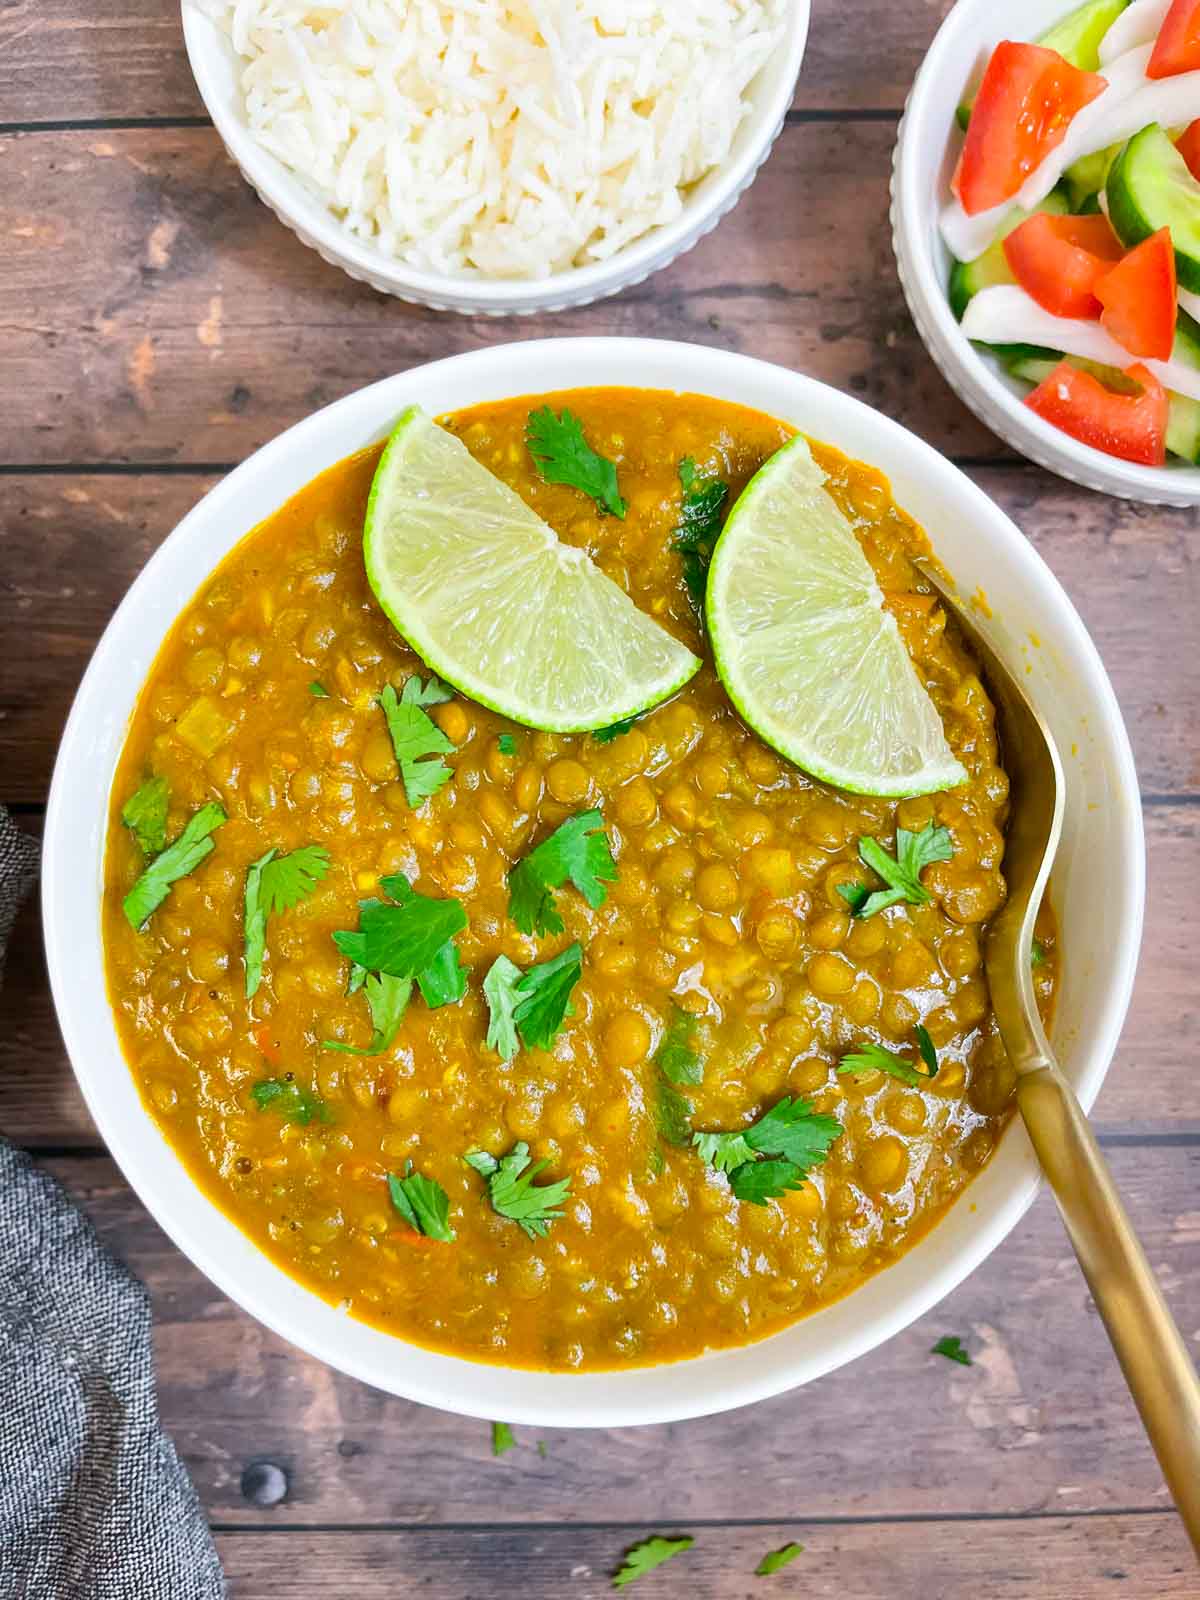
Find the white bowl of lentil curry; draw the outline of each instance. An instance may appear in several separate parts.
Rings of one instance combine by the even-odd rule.
[[[385,1391],[483,1418],[565,1427],[659,1422],[716,1412],[784,1391],[857,1357],[925,1313],[993,1250],[1031,1203],[1038,1182],[981,974],[979,935],[1001,900],[1006,783],[990,705],[961,642],[915,583],[909,556],[929,542],[964,594],[977,593],[1068,756],[1067,825],[1035,959],[1057,1053],[1086,1107],[1094,1100],[1117,1042],[1135,969],[1143,904],[1143,848],[1136,776],[1119,710],[1096,650],[1058,582],[1012,522],[962,473],[892,421],[813,379],[737,355],[646,339],[561,339],[490,348],[383,380],[300,423],[230,473],[162,543],[110,623],[84,678],[64,735],[46,818],[44,912],[50,976],[67,1047],[95,1122],[135,1190],[174,1242],[236,1302],[314,1356]],[[450,692],[423,711],[454,768],[428,801],[404,792],[378,700],[427,671],[377,607],[363,574],[360,528],[379,444],[416,402],[706,662],[677,695],[613,736],[534,733]],[[709,662],[678,546],[681,459],[702,462],[735,492],[794,430],[802,431],[871,563],[969,781],[959,789],[900,801],[828,790],[767,749],[736,717]],[[365,902],[409,893],[462,903],[459,1002],[414,1001],[373,1054],[344,939]],[[521,966],[578,944],[573,1005],[538,1048],[491,1049],[482,977],[501,954]],[[515,926],[506,878],[582,807],[598,811],[611,862],[584,894],[566,874],[551,895],[565,929],[540,939]],[[836,1133],[799,1182],[753,1205],[694,1131],[756,1134],[782,1104]],[[604,518],[532,472],[523,447],[526,414],[547,402],[570,409],[619,473],[628,515]],[[127,805],[149,770],[163,787],[156,847],[204,812],[224,819],[140,923],[121,904],[147,874]],[[925,900],[852,917],[854,897],[872,884],[856,845],[938,828],[948,846],[924,871]],[[264,908],[252,959],[246,884],[272,851],[326,863]],[[867,1044],[896,1059],[922,1024],[939,1073],[838,1070]],[[498,1158],[526,1146],[550,1198],[510,1170],[520,1203],[490,1180]],[[764,1135],[743,1156],[775,1153]]]

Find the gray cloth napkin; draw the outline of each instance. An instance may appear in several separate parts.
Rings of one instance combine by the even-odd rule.
[[[221,1569],[195,1489],[159,1421],[155,1395],[149,1298],[143,1286],[102,1247],[91,1225],[53,1179],[38,1170],[27,1155],[0,1137],[0,1600],[221,1600],[225,1590]],[[37,874],[37,848],[0,807],[0,964],[20,899]]]

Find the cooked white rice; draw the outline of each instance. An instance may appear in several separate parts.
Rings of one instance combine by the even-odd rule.
[[[192,0],[230,33],[238,57],[249,125],[260,144],[296,173],[355,235],[414,268],[461,278],[528,279],[605,259],[650,229],[679,215],[687,187],[727,159],[737,127],[748,110],[746,87],[779,43],[788,0],[397,0],[339,0],[322,5],[296,0]]]

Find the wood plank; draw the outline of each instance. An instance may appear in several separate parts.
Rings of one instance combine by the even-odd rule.
[[[746,1528],[711,1525],[699,1531],[695,1547],[637,1583],[638,1600],[687,1595],[699,1600],[746,1600],[764,1593],[878,1600],[963,1600],[1002,1600],[1049,1594],[1060,1600],[1108,1600],[1117,1585],[1155,1600],[1194,1600],[1196,1569],[1182,1530],[1172,1515],[1042,1519],[1037,1521],[805,1526],[802,1521]],[[360,1600],[385,1600],[418,1586],[424,1600],[480,1600],[515,1590],[530,1600],[598,1600],[611,1595],[610,1577],[630,1544],[657,1530],[626,1528],[480,1531],[454,1529],[359,1533],[307,1532],[218,1533],[217,1544],[235,1595],[269,1594],[276,1600],[337,1600],[351,1592]],[[806,1550],[769,1590],[752,1575],[762,1555],[795,1537]]]
[[[98,0],[19,0],[0,13],[0,105],[5,122],[57,121],[67,119],[178,117],[204,113],[185,58],[178,0]],[[905,0],[882,8],[867,28],[855,7],[817,5],[795,103],[799,108],[899,109],[923,54],[950,0],[924,4]]]
[[[105,1241],[152,1288],[161,1408],[213,1521],[252,1524],[264,1516],[241,1492],[242,1473],[254,1461],[277,1464],[289,1478],[288,1499],[270,1517],[293,1524],[624,1522],[683,1524],[694,1518],[917,1517],[1112,1511],[1169,1506],[1159,1474],[1050,1198],[1044,1195],[1006,1243],[932,1314],[867,1357],[797,1393],[717,1418],[612,1432],[546,1431],[540,1456],[537,1429],[518,1429],[518,1448],[495,1461],[486,1424],[409,1404],[345,1378],[285,1345],[218,1294],[152,1224],[107,1158],[49,1160],[48,1164],[94,1218]],[[1195,1349],[1200,1340],[1200,1146],[1116,1147],[1113,1167],[1174,1311]],[[952,1331],[965,1340],[976,1360],[968,1370],[929,1353],[936,1338]]]
[[[772,159],[732,219],[651,281],[600,305],[511,323],[451,316],[407,306],[351,280],[299,243],[251,194],[208,128],[37,133],[1,139],[0,233],[7,257],[0,281],[0,364],[24,403],[7,418],[2,459],[11,463],[116,462],[219,462],[235,460],[315,408],[392,371],[503,339],[582,333],[633,333],[741,350],[794,366],[845,387],[919,430],[949,454],[997,455],[1002,446],[958,403],[925,353],[907,314],[891,254],[887,187],[894,128],[878,122],[787,126]]]

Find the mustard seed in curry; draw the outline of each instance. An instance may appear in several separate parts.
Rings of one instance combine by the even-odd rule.
[[[744,728],[708,664],[680,694],[623,731],[557,737],[519,727],[439,687],[380,612],[363,577],[361,528],[377,450],[326,471],[237,547],[178,618],[143,689],[113,786],[103,922],[110,992],[124,1049],[150,1112],[202,1188],[284,1269],[355,1316],[423,1345],[481,1360],[564,1371],[661,1362],[760,1338],[854,1288],[925,1233],[989,1157],[1011,1109],[1013,1080],[991,1012],[980,944],[1005,892],[1001,866],[1008,789],[989,700],[968,652],[908,558],[927,543],[872,469],[814,443],[833,497],[851,520],[970,782],[954,791],[897,802],[834,792],[789,765]],[[766,416],[711,399],[635,390],[592,390],[481,406],[444,420],[476,456],[683,642],[704,653],[678,532],[683,459],[728,484],[725,507],[792,430]],[[593,448],[617,465],[626,516],[606,515],[570,485],[543,482],[523,441],[527,414],[546,401],[575,411]],[[406,977],[371,971],[383,932],[394,944],[437,925],[444,942]],[[887,885],[859,851],[878,862],[909,859],[919,890],[879,910],[863,898]],[[1048,909],[1034,955],[1039,1002],[1050,1008],[1058,963]]]

